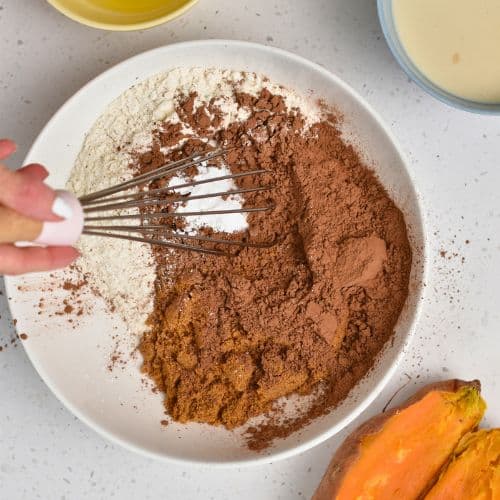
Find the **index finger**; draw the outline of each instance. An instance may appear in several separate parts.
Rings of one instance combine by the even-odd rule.
[[[0,139],[0,160],[6,159],[8,157],[13,154],[16,150],[16,144],[12,141],[8,139]]]
[[[43,183],[40,179],[30,175],[26,175],[10,170],[3,165],[0,165],[0,199],[0,204],[8,207],[23,215],[39,220],[50,221],[56,221],[61,219],[54,212],[54,205],[56,201],[56,196],[55,191]]]

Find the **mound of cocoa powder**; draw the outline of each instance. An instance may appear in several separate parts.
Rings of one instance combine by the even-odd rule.
[[[143,369],[165,394],[165,405],[171,417],[180,422],[196,421],[233,428],[243,425],[252,417],[271,411],[280,397],[295,393],[302,395],[318,392],[307,412],[285,422],[269,418],[265,424],[247,430],[248,444],[252,449],[263,449],[277,437],[284,437],[335,406],[371,368],[378,353],[391,336],[408,293],[411,253],[403,217],[376,178],[352,147],[343,141],[338,126],[332,117],[307,129],[299,111],[287,109],[282,98],[264,90],[259,97],[242,94],[237,96],[239,105],[250,111],[249,118],[220,130],[221,112],[213,103],[194,109],[194,95],[187,96],[177,111],[182,120],[196,131],[199,137],[187,139],[183,146],[165,155],[160,148],[175,145],[183,137],[181,124],[166,123],[154,133],[154,147],[137,157],[139,174],[208,147],[205,139],[214,139],[216,144],[233,147],[225,161],[233,173],[262,167],[272,172],[265,178],[243,178],[239,184],[243,188],[271,182],[276,186],[269,192],[245,195],[247,206],[276,205],[273,211],[249,215],[249,231],[229,237],[257,242],[276,242],[269,248],[236,248],[228,258],[153,247],[157,269],[154,311],[149,320],[150,329],[139,346],[144,358]]]

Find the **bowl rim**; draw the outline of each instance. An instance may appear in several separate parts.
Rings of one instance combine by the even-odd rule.
[[[409,78],[423,90],[430,95],[441,102],[454,108],[472,113],[486,115],[500,115],[500,103],[489,103],[470,100],[448,92],[434,83],[422,73],[407,54],[403,44],[397,34],[397,30],[395,26],[392,8],[393,0],[377,0],[377,6],[379,21],[387,44],[394,58]]]
[[[67,6],[63,0],[46,0],[50,5],[67,17],[83,25],[102,30],[117,31],[129,31],[146,29],[154,27],[173,20],[185,13],[195,5],[199,0],[189,0],[182,6],[169,13],[150,20],[137,23],[130,23],[120,24],[101,22],[93,20],[75,13],[74,10]]]
[[[182,42],[158,47],[138,54],[119,63],[101,73],[87,83],[61,106],[43,128],[34,142],[26,157],[27,160],[43,138],[44,130],[52,124],[67,107],[91,86],[104,79],[115,70],[145,56],[161,52],[171,47],[184,48],[231,45],[235,47],[263,50],[292,60],[322,74],[332,80],[348,94],[373,117],[379,127],[387,136],[401,160],[415,195],[416,205],[415,218],[419,225],[422,241],[422,248],[418,247],[419,259],[414,259],[418,277],[411,293],[415,296],[402,344],[376,385],[364,398],[355,404],[353,410],[325,431],[286,450],[276,452],[257,454],[253,458],[234,459],[220,462],[183,458],[149,450],[128,441],[89,418],[66,398],[55,386],[45,372],[42,366],[31,357],[27,344],[23,343],[23,347],[33,365],[44,382],[65,407],[90,428],[109,441],[148,458],[153,458],[164,462],[185,465],[207,466],[224,469],[263,465],[292,457],[310,450],[335,435],[359,417],[374,401],[393,376],[401,362],[415,333],[415,329],[420,317],[423,306],[422,294],[428,271],[427,244],[425,225],[419,193],[410,171],[409,164],[395,136],[371,105],[339,77],[322,66],[294,53],[281,49],[253,42],[219,39],[207,39]],[[12,295],[10,291],[15,289],[14,279],[6,276],[5,283],[8,298]],[[372,368],[356,385],[360,384],[371,372]]]

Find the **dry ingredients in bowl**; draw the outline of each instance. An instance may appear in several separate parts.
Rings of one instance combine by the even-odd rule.
[[[246,194],[244,198],[219,199],[216,203],[257,206],[274,203],[273,212],[250,214],[242,219],[204,221],[200,217],[179,224],[178,229],[190,232],[200,231],[259,242],[276,241],[273,247],[234,249],[230,258],[184,252],[158,247],[131,247],[129,243],[103,242],[99,258],[87,255],[81,265],[99,281],[98,267],[111,251],[126,251],[123,271],[127,279],[126,262],[139,258],[144,262],[142,288],[114,297],[116,283],[106,284],[109,298],[120,303],[119,311],[148,304],[139,320],[148,318],[139,347],[144,359],[143,369],[165,394],[165,406],[172,418],[181,422],[198,421],[232,429],[247,424],[246,435],[250,448],[263,449],[275,438],[286,436],[339,403],[373,365],[375,358],[391,335],[408,293],[411,254],[403,216],[353,148],[343,141],[335,116],[322,113],[319,106],[252,74],[195,70],[169,73],[138,85],[113,105],[115,110],[140,110],[151,119],[139,136],[109,140],[114,150],[99,153],[109,160],[118,154],[123,163],[113,173],[126,176],[125,161],[136,175],[197,152],[224,146],[232,148],[223,162],[185,172],[182,179],[262,168],[270,170],[266,180],[276,186],[271,192]],[[285,419],[279,414],[283,397],[293,394],[310,395],[309,404]],[[239,187],[252,187],[258,180],[246,177],[236,182]],[[151,93],[166,99],[153,112]],[[72,180],[83,178],[77,167]],[[163,184],[175,185],[176,180],[166,179]],[[256,426],[253,417],[264,415]]]

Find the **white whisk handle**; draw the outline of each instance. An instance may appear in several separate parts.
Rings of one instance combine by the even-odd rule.
[[[71,209],[71,216],[61,221],[53,222],[43,222],[42,228],[40,233],[33,243],[49,246],[70,246],[75,244],[82,234],[84,223],[84,213],[81,205],[77,197],[69,191],[59,190],[55,192],[59,198],[62,198]]]

